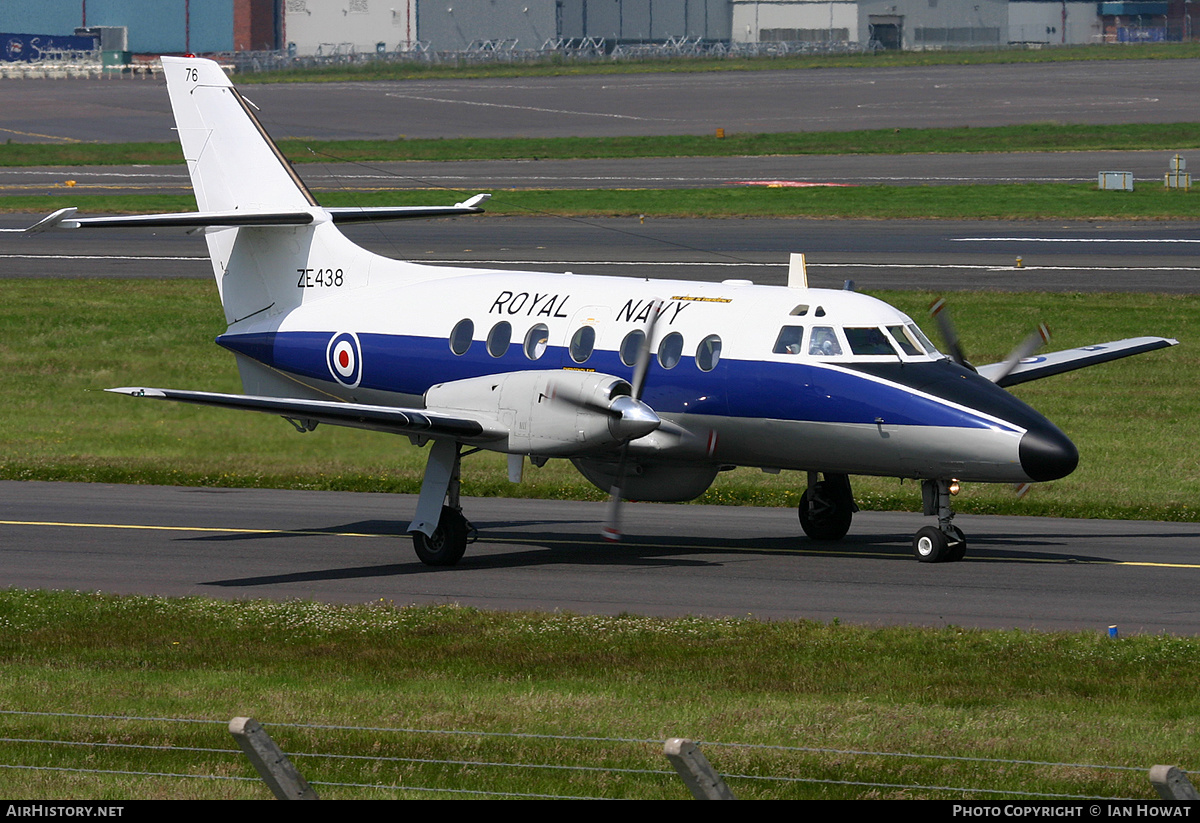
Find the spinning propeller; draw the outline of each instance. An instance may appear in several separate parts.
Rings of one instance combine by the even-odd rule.
[[[1000,383],[1026,358],[1030,356],[1050,339],[1050,332],[1045,323],[1039,323],[1038,327],[1009,353],[1000,369],[987,375],[989,380],[994,383]],[[939,298],[930,307],[929,312],[936,320],[949,357],[956,363],[973,371],[978,371],[965,357],[957,331],[951,319],[948,307],[944,298]]]
[[[648,406],[641,402],[641,398],[650,364],[655,328],[663,303],[662,299],[654,299],[652,303],[643,331],[643,335],[636,359],[631,385],[631,394],[628,399],[649,410]],[[628,460],[629,444],[634,437],[629,437],[622,445],[614,484],[610,490],[610,496],[604,525],[601,532],[604,539],[615,543],[621,539],[620,514],[623,489],[625,483]],[[648,431],[636,436],[644,436]]]
[[[1029,357],[1050,339],[1050,332],[1045,323],[1039,323],[1036,329],[1011,351],[998,370],[988,372],[987,378],[994,383],[1001,383],[1025,358]],[[946,345],[947,353],[953,361],[975,372],[975,367],[967,361],[964,355],[957,332],[953,324],[944,298],[939,298],[929,307],[930,314],[936,319],[940,333]],[[1018,499],[1022,498],[1033,488],[1031,483],[1014,484],[1014,491]]]

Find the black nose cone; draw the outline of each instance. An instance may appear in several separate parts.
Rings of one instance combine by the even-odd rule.
[[[1049,481],[1067,476],[1077,467],[1079,455],[1075,446],[1062,432],[1052,425],[1028,430],[1021,440],[1019,447],[1019,455],[1022,468],[1028,477],[1035,481]]]

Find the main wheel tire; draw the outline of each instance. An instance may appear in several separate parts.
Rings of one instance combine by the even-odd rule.
[[[798,508],[798,517],[803,530],[810,539],[822,541],[834,541],[842,539],[848,532],[852,521],[854,509],[853,497],[848,493],[848,484],[839,484],[828,481],[820,481],[806,491]]]
[[[468,540],[468,523],[460,511],[444,505],[437,527],[431,537],[419,532],[413,532],[414,549],[420,561],[429,566],[453,566],[460,560],[465,552]]]
[[[913,539],[913,549],[914,555],[918,561],[930,563],[949,561],[950,547],[949,537],[939,529],[935,527],[923,527],[915,535]]]

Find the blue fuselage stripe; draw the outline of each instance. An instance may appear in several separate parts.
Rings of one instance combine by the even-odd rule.
[[[940,400],[913,389],[910,380],[881,374],[870,375],[802,360],[792,363],[722,359],[710,373],[699,370],[693,357],[686,356],[670,371],[652,361],[643,399],[659,413],[858,424],[876,424],[1010,430],[1027,427],[1023,413],[1001,415],[1008,425],[997,422],[993,407],[1038,414],[979,376],[958,380],[953,392],[934,392]],[[445,339],[402,335],[359,333],[361,364],[360,388],[420,396],[432,385],[492,374],[526,370],[585,369],[629,379],[633,369],[622,364],[616,352],[598,350],[583,364],[572,361],[565,347],[550,346],[537,361],[528,360],[520,343],[513,343],[500,358],[490,356],[483,341],[474,341],[464,355],[453,355]],[[275,332],[219,336],[218,344],[277,369],[337,387],[339,382],[331,371],[327,354],[334,332]],[[896,376],[955,367],[945,361],[907,366],[907,373],[896,364]]]

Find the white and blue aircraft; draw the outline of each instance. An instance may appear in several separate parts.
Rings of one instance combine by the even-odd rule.
[[[959,356],[942,355],[909,317],[884,302],[851,291],[808,288],[801,268],[794,268],[787,287],[756,286],[746,281],[709,283],[441,267],[388,259],[357,247],[338,230],[339,223],[479,213],[485,194],[448,207],[323,208],[263,130],[251,107],[214,62],[192,58],[162,58],[170,99],[197,201],[197,213],[85,218],[65,208],[30,228],[177,227],[204,232],[229,329],[215,341],[235,355],[245,395],[128,386],[110,392],[281,415],[303,433],[323,423],[403,434],[419,445],[432,442],[411,531],[418,557],[429,565],[453,565],[462,557],[472,531],[459,505],[459,465],[464,454],[483,449],[509,454],[510,479],[519,480],[525,460],[569,459],[588,480],[614,496],[605,536],[617,538],[617,500],[686,501],[703,494],[721,470],[737,466],[808,473],[798,518],[805,533],[815,540],[838,540],[847,533],[855,510],[850,474],[921,479],[925,513],[938,521],[918,531],[912,544],[918,561],[960,560],[967,546],[963,533],[952,524],[951,491],[954,481],[1022,484],[1063,478],[1077,467],[1078,450],[1061,430],[1002,387],[1176,344],[1174,340],[1148,336],[1035,357],[1020,349],[1004,363],[973,369]]]

